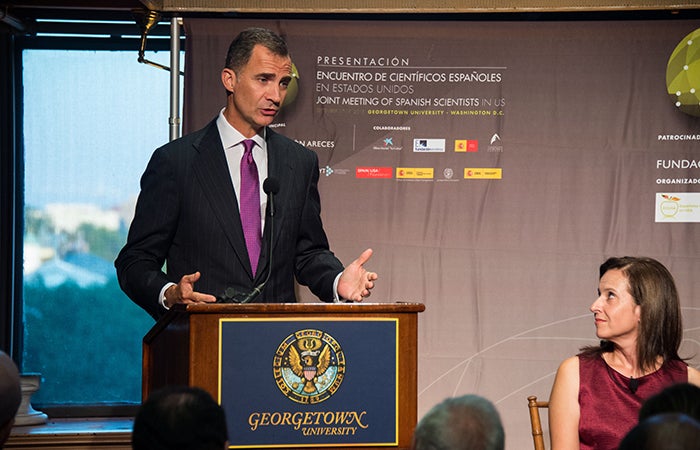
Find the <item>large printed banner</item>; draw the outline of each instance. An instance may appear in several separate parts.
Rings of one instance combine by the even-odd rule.
[[[386,446],[397,445],[398,439],[398,319],[335,320],[286,318],[282,319],[220,319],[220,373],[219,400],[226,414],[230,448],[248,448],[252,447],[281,448],[339,445],[349,447],[373,445]]]
[[[298,77],[273,128],[318,153],[324,223],[334,252],[347,264],[368,246],[375,250],[368,266],[380,274],[372,301],[419,301],[427,305],[419,324],[419,416],[447,396],[476,392],[495,401],[505,422],[508,449],[531,447],[526,396],[548,397],[558,363],[597,339],[589,308],[595,297],[598,267],[608,256],[643,255],[659,259],[674,273],[682,299],[685,333],[681,356],[700,355],[700,90],[700,20],[561,21],[313,20],[186,20],[185,131],[199,128],[215,117],[226,101],[219,76],[230,41],[242,28],[265,25],[286,37]],[[304,288],[298,294],[302,301],[316,301]]]

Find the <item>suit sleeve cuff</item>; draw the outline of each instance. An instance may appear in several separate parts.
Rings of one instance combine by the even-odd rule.
[[[167,289],[171,286],[175,285],[175,283],[169,282],[161,289],[158,302],[164,309],[169,310],[170,308],[165,305],[165,293]]]
[[[333,286],[333,303],[337,303],[341,302],[340,295],[339,297],[338,290],[338,286],[339,280],[342,274],[342,272],[340,272],[335,278]]]

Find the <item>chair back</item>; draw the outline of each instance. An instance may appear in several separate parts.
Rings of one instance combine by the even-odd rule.
[[[535,450],[545,450],[545,445],[542,427],[541,424],[539,408],[548,408],[548,401],[538,401],[536,396],[528,396],[528,404],[531,426],[533,441]]]

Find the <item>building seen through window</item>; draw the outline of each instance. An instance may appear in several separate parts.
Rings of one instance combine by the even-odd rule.
[[[169,72],[138,63],[135,51],[23,50],[24,193],[23,300],[24,324],[22,373],[42,373],[42,385],[31,401],[36,405],[86,405],[138,403],[141,396],[141,361],[142,339],[154,321],[124,295],[118,285],[113,262],[126,237],[139,189],[139,179],[153,150],[169,140]],[[147,56],[168,65],[168,51]]]

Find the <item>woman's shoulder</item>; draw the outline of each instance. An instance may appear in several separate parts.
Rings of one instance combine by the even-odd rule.
[[[700,377],[697,370],[691,367],[682,359],[665,359],[663,363],[657,370],[646,375],[647,379],[653,377],[658,380],[664,380],[668,383],[683,383],[687,382],[692,383],[691,380],[695,378],[697,383],[700,383]]]
[[[578,373],[580,361],[579,363],[579,355],[575,355],[565,359],[560,364],[558,369],[558,373],[565,374]]]
[[[579,364],[587,366],[594,365],[604,365],[606,364],[603,352],[599,351],[591,350],[587,350],[589,351],[584,351],[578,354]]]
[[[607,364],[600,353],[591,353],[583,352],[563,360],[560,364],[559,369],[560,371],[583,370],[591,369],[593,367],[605,367]]]
[[[688,382],[695,385],[700,386],[700,370],[697,369],[689,365],[687,369],[688,373]]]
[[[695,370],[684,361],[680,359],[668,359],[664,361],[659,370],[674,372],[685,374],[687,373],[690,377],[691,369]]]

